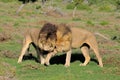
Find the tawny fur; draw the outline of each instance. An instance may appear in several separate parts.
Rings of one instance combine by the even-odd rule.
[[[38,58],[38,61],[41,61],[41,64],[44,64],[44,59],[42,53],[40,52],[40,48],[38,46],[38,40],[40,29],[34,28],[30,29],[28,29],[25,34],[23,42],[23,46],[21,52],[21,53],[18,59],[18,63],[22,62],[23,57],[25,54],[25,53],[29,51],[30,44],[34,44],[33,45],[36,50]]]
[[[89,63],[90,59],[89,52],[89,48],[91,48],[94,52],[98,60],[100,68],[101,67],[103,67],[102,59],[99,53],[98,46],[96,39],[93,33],[90,32],[86,30],[78,28],[71,28],[72,34],[72,45],[68,45],[72,48],[80,48],[85,58],[85,60],[83,64],[79,64],[82,66],[85,66]],[[63,51],[65,51],[63,50],[67,47],[66,46],[68,47],[67,42],[68,44],[70,43],[69,40],[65,40],[67,39],[65,38],[70,36],[68,35],[65,36],[59,39],[57,39],[56,44],[56,49],[54,49],[54,51],[49,54],[48,53],[48,57],[46,57],[47,64],[49,64],[49,59],[50,61],[51,56],[55,55],[56,53],[60,51],[60,52]],[[71,52],[71,48],[70,50],[68,50],[69,55],[67,56],[68,58],[66,59],[70,59],[67,61],[68,63],[64,66],[70,66],[70,61],[71,54],[70,56]],[[56,36],[59,37],[59,35]]]
[[[99,64],[99,66],[103,67],[102,59],[100,55],[98,50],[98,46],[95,36],[90,32],[86,30],[78,28],[71,28],[71,30],[67,27],[68,28],[64,27],[65,25],[66,27],[66,25],[61,24],[63,25],[57,25],[57,29],[56,34],[57,38],[55,39],[48,39],[46,42],[46,44],[41,44],[44,45],[42,49],[44,50],[45,46],[49,52],[50,50],[50,52],[47,56],[45,60],[44,59],[42,53],[40,52],[40,48],[41,42],[38,41],[41,40],[42,40],[40,36],[41,32],[40,34],[40,29],[34,29],[28,30],[23,41],[23,47],[20,55],[18,61],[18,63],[22,62],[23,54],[24,56],[25,52],[29,49],[29,46],[31,43],[35,45],[34,46],[37,52],[39,58],[41,62],[41,64],[45,64],[49,65],[49,62],[50,58],[58,52],[65,52],[67,53],[66,57],[66,61],[65,66],[70,66],[71,51],[71,48],[81,48],[81,50],[85,58],[85,62],[83,64],[79,64],[82,66],[86,66],[90,60],[90,57],[88,51],[89,53],[89,46],[94,51],[97,57]],[[59,26],[63,26],[63,27],[61,27]],[[72,35],[71,33],[72,31]]]
[[[80,47],[83,54],[85,58],[85,62],[82,64],[80,65],[86,66],[90,60],[89,51],[88,52],[89,48],[89,47],[93,50],[98,60],[100,68],[101,67],[103,67],[102,59],[99,53],[98,46],[96,39],[93,33],[90,32],[86,30],[78,28],[71,28],[72,32],[72,48],[79,48]]]
[[[68,55],[71,55],[70,50],[71,52],[71,46],[72,38],[72,34],[70,28],[64,24],[56,25],[54,26],[53,24],[47,23],[47,26],[43,26],[41,30],[40,35],[41,36],[39,40],[38,39],[39,45],[39,47],[44,50],[48,50],[51,52],[49,53],[48,54],[46,58],[45,63],[47,65],[49,65],[49,61],[52,56],[57,52],[63,52],[63,51],[67,52],[66,59],[65,67],[66,65],[67,67],[70,63],[70,59]],[[65,42],[62,46],[64,45],[64,48],[58,51],[56,48],[57,48],[56,45],[56,41],[61,41],[59,42],[63,41],[63,38]],[[49,34],[53,34],[50,36],[44,36],[45,34],[48,35]],[[53,37],[52,36],[52,35],[57,35]],[[53,50],[50,49],[51,47],[52,49]],[[41,34],[44,33],[43,35]]]
[[[23,41],[23,45],[20,56],[19,55],[18,63],[22,62],[23,56],[24,56],[26,52],[28,52],[30,45],[30,44],[34,44],[33,45],[36,50],[39,62],[40,60],[41,62],[41,64],[45,64],[45,61],[43,56],[44,52],[43,54],[44,51],[53,52],[55,53],[55,45],[57,37],[56,35],[59,35],[58,39],[59,38],[60,40],[63,36],[64,37],[66,38],[63,38],[66,40],[68,38],[69,41],[67,42],[71,42],[71,36],[70,37],[66,37],[64,36],[69,35],[71,35],[71,32],[70,29],[63,24],[62,23],[60,27],[59,27],[56,25],[49,23],[45,23],[41,29],[34,28],[30,29],[27,30],[25,34],[24,40]],[[69,46],[66,48],[63,49],[65,50],[69,50],[70,48],[71,43],[69,43],[65,44]],[[67,58],[66,60],[68,60]]]

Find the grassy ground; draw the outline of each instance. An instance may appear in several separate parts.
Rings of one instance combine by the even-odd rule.
[[[106,12],[97,11],[95,7],[93,6],[94,10],[81,10],[77,11],[76,16],[75,18],[72,18],[72,10],[70,10],[66,9],[65,5],[61,5],[64,3],[61,3],[58,5],[65,14],[66,16],[62,17],[61,18],[59,14],[53,12],[46,14],[48,15],[41,14],[41,9],[36,9],[36,6],[39,6],[39,3],[29,4],[27,4],[17,16],[16,11],[20,5],[20,2],[13,2],[15,1],[9,2],[4,2],[0,1],[0,80],[85,80],[89,79],[96,80],[120,80],[120,13],[116,11]],[[104,67],[100,68],[95,61],[96,58],[94,54],[90,54],[92,58],[91,62],[85,67],[82,67],[78,65],[84,60],[84,59],[79,50],[74,50],[72,56],[71,65],[69,68],[65,68],[64,65],[65,56],[64,54],[58,55],[52,58],[51,61],[51,65],[47,67],[39,64],[40,63],[35,62],[35,58],[33,57],[24,61],[20,64],[17,64],[17,61],[22,45],[23,34],[26,29],[29,28],[35,27],[39,29],[44,21],[49,21],[55,23],[64,23],[62,22],[69,24],[70,26],[83,28],[88,30],[92,32],[98,32],[105,35],[106,36],[111,40],[107,41],[98,36],[97,37],[97,38],[99,45],[100,52],[103,58]],[[32,47],[31,52],[31,53],[35,53],[35,51]],[[33,54],[34,57],[37,54]],[[57,2],[54,4],[58,4]],[[92,51],[89,52],[93,53]]]

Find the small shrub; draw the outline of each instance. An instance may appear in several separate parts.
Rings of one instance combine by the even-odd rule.
[[[101,11],[110,12],[114,10],[115,10],[115,6],[112,4],[106,2],[101,5],[100,6],[98,10]]]
[[[72,4],[69,4],[65,7],[68,9],[74,9],[75,5],[71,3]]]
[[[120,8],[120,0],[116,0],[116,5],[118,11]]]
[[[86,4],[81,4],[79,5],[78,5],[77,9],[80,10],[91,10],[90,6]]]
[[[94,26],[95,24],[91,21],[90,20],[86,22],[88,23],[86,24]]]
[[[81,21],[81,19],[79,18],[74,18],[71,20],[76,21]]]
[[[42,6],[38,5],[37,4],[36,9],[41,9],[41,7]]]
[[[106,21],[102,21],[101,23],[100,21],[100,25],[104,26],[109,24],[110,23]]]
[[[99,0],[89,0],[89,4],[91,5],[95,4],[99,2]]]
[[[81,4],[77,5],[77,10],[91,10],[90,6],[86,4]],[[74,9],[75,5],[73,4],[68,4],[66,8],[69,9]]]
[[[19,23],[17,21],[15,24],[14,22],[14,27],[19,26]]]

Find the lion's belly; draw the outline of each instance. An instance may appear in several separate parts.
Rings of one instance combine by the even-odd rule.
[[[83,41],[73,40],[72,43],[72,48],[79,48],[84,42]]]
[[[72,48],[77,48],[81,47],[84,42],[85,44],[85,42],[87,38],[88,32],[78,28],[71,28],[72,32]]]

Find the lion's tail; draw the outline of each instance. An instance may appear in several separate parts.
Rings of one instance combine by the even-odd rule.
[[[99,36],[107,40],[111,40],[109,38],[97,32],[95,33],[94,34]]]

